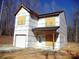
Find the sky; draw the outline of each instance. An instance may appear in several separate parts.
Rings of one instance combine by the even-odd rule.
[[[52,12],[52,9],[53,11],[64,10],[65,13],[66,19],[67,20],[67,23],[68,25],[73,25],[73,13],[75,10],[79,10],[79,0],[40,0],[40,3],[42,7],[40,9],[42,10],[45,10],[43,12],[40,13],[46,13],[44,12],[46,9],[44,5],[47,4],[50,6],[48,7],[49,10],[47,12]],[[54,7],[53,4],[54,4]],[[43,8],[42,8],[43,7]],[[53,9],[54,9],[54,10]]]
[[[73,18],[68,16],[70,16],[70,14],[72,14],[73,8],[73,4],[71,0],[55,0],[55,4],[56,4],[58,10],[64,10],[66,17],[67,21],[68,19],[67,23],[69,24],[70,21],[73,21],[69,19]],[[48,0],[47,3],[52,1]],[[72,16],[73,15],[71,15],[71,16]]]
[[[40,14],[42,14],[54,12],[60,10],[64,10],[66,18],[67,23],[69,26],[72,22],[73,25],[73,13],[75,10],[79,10],[79,0],[26,0],[22,0],[25,1],[26,1],[26,2],[24,3],[28,3],[27,2],[28,1],[30,1],[31,6],[31,10],[32,9],[36,12]],[[1,4],[2,0],[0,0],[0,6],[1,8]],[[20,0],[15,0],[15,2],[16,2]]]
[[[2,0],[0,0],[0,8],[1,10],[1,6]]]

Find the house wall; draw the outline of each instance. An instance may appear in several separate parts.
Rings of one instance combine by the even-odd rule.
[[[32,18],[31,16],[29,22],[28,35],[28,42],[29,42],[28,46],[31,47],[36,47],[36,44],[37,40],[32,30],[34,28],[36,28],[37,24],[37,20]]]
[[[61,38],[60,36],[61,40],[60,42],[63,43],[61,45],[62,47],[67,44],[67,26],[65,18],[64,12],[60,14],[60,20],[61,18],[60,23],[60,27],[61,25],[60,30],[61,28],[60,32]],[[62,20],[63,20],[63,21],[62,22]]]
[[[30,14],[24,8],[21,8],[21,10],[18,12],[18,14],[16,15],[16,17],[15,17],[15,29],[14,30],[13,46],[20,47],[21,44],[20,43],[17,43],[17,45],[16,45],[16,40],[18,40],[18,42],[21,42],[21,41],[19,41],[19,40],[21,40],[22,38],[20,39],[20,38],[18,38],[16,39],[16,35],[25,35],[26,36],[26,39],[22,39],[26,41],[26,43],[24,41],[26,47],[28,47],[28,44],[27,44],[28,42],[27,41],[28,41],[28,29],[30,28],[28,27],[29,25]],[[25,17],[25,24],[21,25],[18,24],[18,17],[23,16]],[[23,42],[22,43],[23,43]],[[27,45],[26,44],[27,44]]]
[[[59,35],[57,39],[57,43],[55,45],[55,49],[61,48],[62,47],[67,44],[67,27],[65,17],[64,12],[59,15],[60,23],[59,21],[60,25],[60,28],[56,31],[59,32]]]
[[[39,19],[37,27],[46,27],[46,20],[47,18],[51,18],[52,21],[53,19],[54,17],[55,20],[55,25],[53,26],[59,26],[59,21],[57,16],[53,17],[41,18]],[[51,27],[51,26],[50,25],[50,27]]]

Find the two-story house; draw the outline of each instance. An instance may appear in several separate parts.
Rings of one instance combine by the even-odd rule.
[[[13,46],[22,48],[26,48],[30,47],[34,48],[47,49],[51,49],[58,50],[62,47],[67,43],[67,27],[65,18],[64,11],[59,11],[51,13],[43,14],[40,15],[28,8],[23,5],[22,5],[20,6],[19,6],[16,13],[15,14],[15,26],[14,33]]]

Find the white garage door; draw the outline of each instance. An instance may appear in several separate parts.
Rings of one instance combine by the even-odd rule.
[[[26,38],[26,36],[18,36],[20,35],[16,36],[16,47],[25,48],[26,42],[25,44]]]

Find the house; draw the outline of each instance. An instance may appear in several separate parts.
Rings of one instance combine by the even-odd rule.
[[[15,24],[14,35],[13,42],[13,46],[23,48],[27,48],[29,47],[43,49],[51,49],[58,50],[66,44],[67,44],[67,27],[65,18],[64,11],[59,11],[51,13],[44,14],[40,15],[28,8],[23,5],[19,6],[19,9],[17,9],[17,12],[15,14]]]

